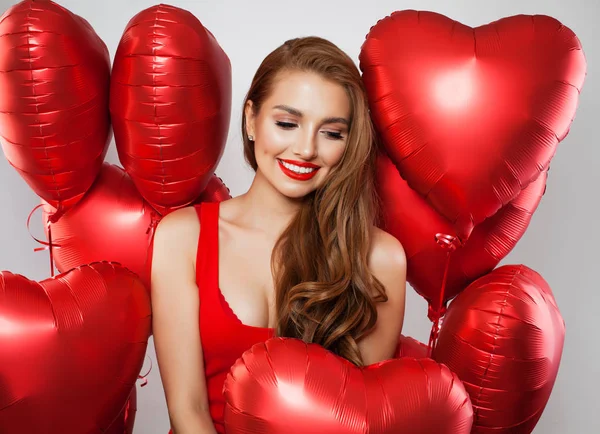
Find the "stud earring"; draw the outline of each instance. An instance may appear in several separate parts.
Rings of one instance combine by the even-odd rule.
[[[254,137],[252,135],[248,135],[248,140],[253,141],[254,141]]]

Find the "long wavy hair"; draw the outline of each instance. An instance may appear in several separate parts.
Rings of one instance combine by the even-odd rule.
[[[276,336],[299,338],[306,342],[318,344],[359,366],[364,365],[357,342],[375,326],[377,319],[376,302],[387,302],[384,286],[369,271],[367,263],[373,228],[379,215],[374,183],[374,172],[376,157],[376,137],[370,116],[366,95],[359,71],[350,57],[332,43],[322,38],[312,36],[289,40],[269,54],[259,66],[244,101],[243,108],[250,99],[256,115],[269,94],[278,74],[284,71],[303,71],[316,73],[326,79],[339,84],[345,89],[351,103],[351,119],[345,151],[339,163],[329,173],[324,185],[302,199],[302,206],[275,244],[271,259],[271,267],[274,278],[277,322]],[[253,142],[247,138],[246,119],[242,113],[242,135],[246,162],[256,171],[257,167]]]

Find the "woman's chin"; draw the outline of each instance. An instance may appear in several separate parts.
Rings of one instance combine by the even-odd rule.
[[[300,199],[316,190],[311,184],[311,186],[305,185],[293,185],[286,183],[286,185],[278,184],[280,185],[275,185],[276,190],[281,194],[291,199]]]
[[[308,191],[305,189],[294,191],[288,189],[284,191],[280,190],[279,190],[281,194],[291,199],[296,199],[296,200],[304,198],[306,195],[310,194],[313,190]]]
[[[274,189],[282,195],[292,199],[300,199],[313,192],[317,189],[318,185],[315,183],[315,179],[307,180],[305,181],[292,179],[281,173],[276,173],[269,176],[265,177]]]

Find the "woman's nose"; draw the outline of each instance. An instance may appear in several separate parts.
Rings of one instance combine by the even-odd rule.
[[[293,148],[293,153],[307,160],[315,158],[317,154],[317,144],[315,139],[312,134],[305,134],[297,141]]]

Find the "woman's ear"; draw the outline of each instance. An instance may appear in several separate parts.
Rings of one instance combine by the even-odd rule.
[[[255,136],[255,121],[254,106],[253,101],[247,99],[244,109],[245,118],[246,122],[246,134],[251,136]]]

